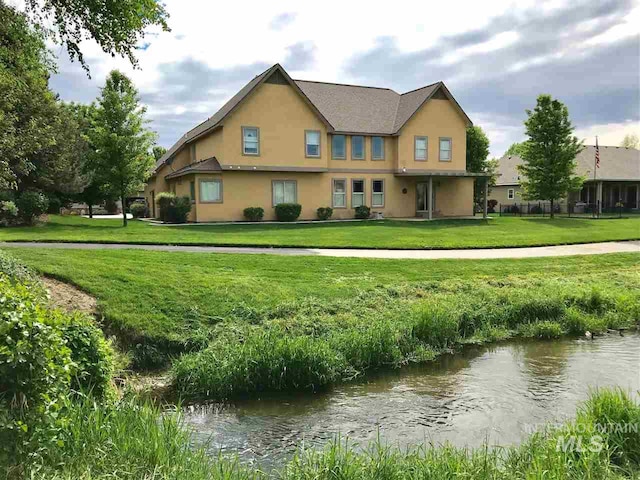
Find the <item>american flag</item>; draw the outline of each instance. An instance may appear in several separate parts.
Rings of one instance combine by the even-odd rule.
[[[595,165],[597,169],[598,167],[599,169],[600,165],[599,149],[598,142],[597,137],[596,136],[595,155]]]

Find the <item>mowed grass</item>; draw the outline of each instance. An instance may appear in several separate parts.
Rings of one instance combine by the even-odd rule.
[[[398,221],[394,220],[295,225],[267,224],[160,226],[132,220],[127,228],[121,226],[121,220],[89,219],[71,216],[51,216],[49,222],[30,227],[0,228],[0,241],[40,241],[210,245],[230,245],[347,248],[427,249],[499,247],[513,247],[640,239],[640,217],[616,219],[539,218],[497,217],[490,220],[441,220],[430,222]]]
[[[270,390],[315,389],[354,378],[371,369],[431,360],[438,354],[464,343],[493,341],[515,335],[546,338],[634,325],[640,317],[640,254],[618,254],[582,257],[471,261],[444,260],[430,261],[175,253],[129,250],[101,251],[10,248],[12,252],[38,271],[72,282],[96,296],[107,322],[132,352],[137,366],[156,366],[185,353],[173,366],[176,389],[183,395],[225,398]]]

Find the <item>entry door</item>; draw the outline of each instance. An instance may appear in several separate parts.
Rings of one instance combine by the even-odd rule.
[[[417,202],[417,212],[427,212],[429,208],[428,182],[421,182],[416,184],[417,190],[417,196],[416,194]],[[435,195],[432,194],[432,198],[433,210],[435,210]],[[434,192],[435,192],[435,184],[432,183]]]

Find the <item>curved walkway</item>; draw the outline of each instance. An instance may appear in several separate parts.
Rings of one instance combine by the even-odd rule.
[[[136,249],[156,251],[181,252],[248,254],[265,254],[299,256],[310,256],[399,259],[490,259],[513,258],[553,257],[579,255],[590,255],[612,253],[640,253],[640,241],[627,241],[623,242],[609,242],[569,245],[511,248],[434,250],[399,250],[300,248],[232,247],[122,244],[78,243],[18,242],[0,242],[0,248],[20,247],[94,250],[101,249],[107,250],[114,249]]]

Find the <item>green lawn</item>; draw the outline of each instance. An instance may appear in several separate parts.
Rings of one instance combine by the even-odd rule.
[[[477,220],[442,220],[430,222],[378,221],[289,225],[267,224],[245,225],[198,225],[171,227],[151,225],[141,221],[132,221],[125,229],[119,220],[92,220],[79,217],[50,216],[50,222],[31,227],[0,228],[0,241],[45,241],[169,244],[277,246],[415,249],[506,247],[563,244],[640,239],[640,218],[607,219],[543,218],[514,218],[498,217],[489,221]]]

